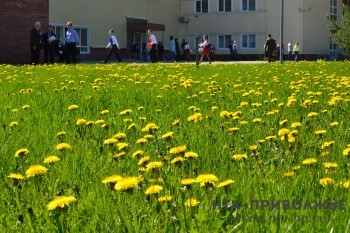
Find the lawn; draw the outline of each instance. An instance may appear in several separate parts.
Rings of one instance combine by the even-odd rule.
[[[23,66],[0,65],[1,127],[0,173],[0,232],[350,232],[350,116],[349,112],[350,90],[350,62],[313,62],[254,64],[246,65],[218,63],[200,66],[175,64],[168,65],[158,64],[75,65]]]

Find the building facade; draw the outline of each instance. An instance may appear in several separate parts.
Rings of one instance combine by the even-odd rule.
[[[8,0],[1,0],[0,4],[1,34],[5,36],[0,37],[0,63],[26,63],[30,60],[29,37],[29,31],[37,20],[42,22],[43,33],[48,23],[52,25],[59,39],[63,42],[66,28],[66,23],[70,20],[80,36],[79,48],[82,59],[102,60],[107,52],[105,47],[108,42],[108,29],[114,29],[119,43],[123,49],[123,56],[131,57],[130,45],[135,42],[141,46],[147,42],[147,29],[153,29],[158,40],[163,42],[165,49],[169,49],[169,39],[172,35],[180,41],[185,38],[193,51],[203,35],[207,35],[209,40],[216,48],[216,53],[224,59],[228,58],[230,41],[237,41],[240,55],[258,59],[262,53],[267,34],[271,34],[276,41],[280,43],[281,29],[281,0],[125,0],[88,0],[73,0],[34,0],[30,1]],[[302,58],[313,59],[328,56],[335,56],[340,52],[338,46],[331,42],[326,15],[329,14],[333,18],[341,21],[343,4],[349,4],[349,0],[284,0],[283,21],[283,45],[287,45],[289,41],[300,43]],[[18,42],[19,31],[22,42]]]

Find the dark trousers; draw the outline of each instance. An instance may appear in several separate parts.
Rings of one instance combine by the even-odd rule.
[[[156,53],[156,44],[152,44],[152,48],[150,50],[150,58],[152,63],[154,63],[158,62],[157,56]]]
[[[36,49],[31,48],[31,64],[35,64],[35,65],[39,64],[40,56],[40,48],[36,48]]]
[[[268,60],[268,62],[272,62],[273,60],[273,51],[267,51],[267,55],[266,53]]]
[[[75,63],[76,63],[76,43],[67,43],[65,48],[66,60],[66,64],[70,64],[71,63],[71,59],[72,57],[72,62]]]
[[[53,64],[54,63],[55,47],[52,43],[51,45],[46,45],[48,46],[44,47],[44,63],[49,63]]]
[[[110,50],[107,56],[104,61],[104,63],[107,63],[109,59],[113,52],[114,52],[116,57],[119,62],[122,62],[122,59],[120,55],[119,54],[118,49],[116,45],[113,45],[110,49]]]

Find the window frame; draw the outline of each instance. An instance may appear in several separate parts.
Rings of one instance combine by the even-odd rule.
[[[257,35],[254,33],[244,33],[240,35],[240,48],[246,50],[252,50],[257,49]],[[254,36],[254,47],[250,47],[250,44],[253,42],[250,42],[250,36]],[[244,40],[245,42],[244,37],[247,37],[247,46],[244,46],[243,44]]]
[[[228,13],[233,12],[233,0],[229,0],[231,4],[231,8],[228,12],[226,9],[226,0],[219,0],[217,2],[217,9],[218,13]],[[220,11],[220,2],[222,1],[223,3],[223,9],[224,10]]]
[[[253,12],[257,11],[257,0],[253,0],[254,2],[254,10],[251,10],[250,7],[250,3],[249,1],[251,0],[241,0],[241,11],[244,12]],[[246,2],[247,8],[248,9],[243,9],[244,3],[245,2]]]
[[[232,40],[232,35],[230,34],[219,34],[221,35],[217,35],[217,49],[224,50],[228,49],[227,45],[231,42]],[[220,37],[222,37],[224,41],[223,40],[224,44],[224,47],[220,47]],[[229,37],[229,41],[228,41],[229,43],[227,44],[226,41],[226,37]]]
[[[194,13],[197,14],[208,14],[210,11],[209,4],[210,6],[209,1],[211,0],[194,0]],[[204,1],[207,2],[207,12],[203,12],[203,3]],[[197,3],[200,3],[200,11],[197,11]]]

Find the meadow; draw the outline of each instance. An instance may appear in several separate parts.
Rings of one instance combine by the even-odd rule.
[[[0,232],[350,232],[350,116],[349,112],[350,90],[350,62],[318,62],[227,65],[219,63],[199,66],[175,64],[140,65],[136,64],[20,66],[0,65],[0,125],[0,180]]]

